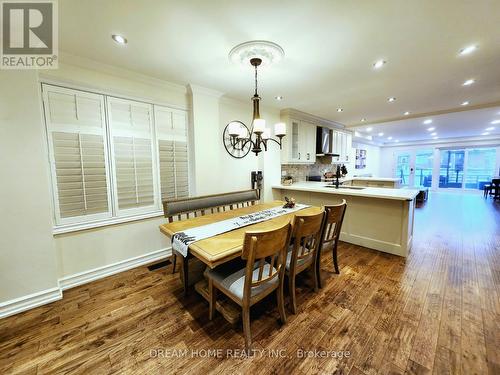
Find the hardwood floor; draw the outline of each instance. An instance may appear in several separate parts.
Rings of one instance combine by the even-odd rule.
[[[334,274],[330,254],[324,253],[323,262],[324,288],[317,293],[312,292],[307,278],[298,278],[297,315],[287,314],[287,324],[280,327],[273,297],[252,310],[252,334],[256,353],[251,359],[242,357],[244,344],[241,326],[231,326],[219,315],[212,321],[208,321],[208,304],[194,292],[183,298],[181,282],[171,272],[171,267],[151,271],[142,267],[66,291],[62,300],[0,321],[0,373],[46,374],[177,373],[313,373],[376,374],[500,374],[500,204],[477,196],[434,193],[426,204],[416,212],[414,248],[406,259],[344,243],[339,244],[340,275]],[[302,355],[297,350],[310,351],[324,350],[323,356]]]

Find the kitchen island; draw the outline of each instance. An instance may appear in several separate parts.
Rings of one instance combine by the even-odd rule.
[[[273,185],[273,198],[283,200],[285,196],[295,198],[296,202],[319,206],[339,204],[344,198],[347,202],[347,209],[342,228],[340,240],[373,249],[401,256],[406,257],[411,249],[413,237],[415,199],[419,190],[352,186],[341,186],[337,189],[329,183],[321,182],[298,182],[291,185]]]

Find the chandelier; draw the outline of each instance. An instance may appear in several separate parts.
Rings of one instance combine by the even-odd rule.
[[[232,156],[236,158],[243,158],[251,151],[257,155],[262,151],[267,151],[268,142],[275,142],[281,149],[282,145],[282,139],[286,134],[286,124],[281,122],[274,125],[274,134],[277,139],[271,138],[271,130],[266,125],[265,119],[261,118],[259,106],[261,98],[258,93],[258,67],[262,64],[267,66],[283,57],[283,50],[277,45],[271,42],[263,41],[253,41],[244,43],[237,46],[230,51],[230,60],[244,62],[248,61],[254,69],[255,81],[255,89],[253,97],[251,98],[253,105],[253,114],[251,126],[247,127],[243,122],[236,120],[229,122],[226,126],[223,133],[223,141],[227,152]]]

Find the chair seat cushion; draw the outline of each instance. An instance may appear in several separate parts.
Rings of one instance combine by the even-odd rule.
[[[287,254],[286,265],[286,270],[290,270],[290,267],[292,255],[293,246],[290,246]],[[302,265],[311,259],[312,255],[312,252],[310,252],[306,257],[299,259],[297,259],[297,265]]]
[[[207,270],[206,276],[216,281],[226,289],[242,300],[245,280],[245,275],[246,269],[245,267],[235,270],[234,263],[229,262],[228,264],[224,264],[214,269]],[[278,284],[278,275],[276,277],[255,287],[251,288],[251,296],[253,297]],[[254,263],[253,280],[257,280],[259,273],[259,262]],[[269,274],[269,270],[270,264],[266,262],[263,268],[263,278],[266,278]],[[273,273],[277,271],[273,266]]]

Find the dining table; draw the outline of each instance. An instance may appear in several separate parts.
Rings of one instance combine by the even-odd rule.
[[[211,269],[237,258],[241,257],[245,232],[250,231],[264,231],[279,227],[287,223],[292,221],[296,214],[301,214],[312,215],[321,212],[322,208],[315,206],[309,206],[297,211],[296,211],[264,221],[246,226],[191,243],[188,248],[189,254],[198,259],[205,265]],[[256,212],[284,205],[285,201],[271,201],[273,202],[261,203],[231,210],[213,213],[174,222],[162,224],[159,227],[160,231],[170,239],[178,232],[184,231],[188,229],[202,226]],[[230,307],[223,303],[218,301],[217,309],[229,321],[233,323],[239,319],[239,310]],[[208,288],[205,278],[201,277],[199,282],[196,283],[195,288],[204,298],[208,300]]]

